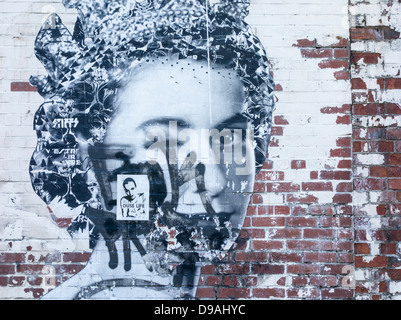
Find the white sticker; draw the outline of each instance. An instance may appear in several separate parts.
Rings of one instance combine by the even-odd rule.
[[[117,220],[134,221],[149,221],[149,181],[147,175],[117,175]]]

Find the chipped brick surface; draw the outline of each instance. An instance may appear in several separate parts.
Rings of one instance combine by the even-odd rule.
[[[247,215],[235,249],[220,262],[203,268],[197,293],[199,299],[396,299],[401,297],[400,253],[401,171],[401,122],[400,27],[401,3],[389,0],[336,0],[328,2],[313,0],[297,0],[289,2],[255,0],[251,2],[248,22],[266,47],[276,84],[276,108],[273,119],[272,139],[267,160],[257,176]],[[36,34],[48,13],[57,12],[71,31],[77,12],[63,7],[61,1],[17,2],[6,0],[2,15],[3,27],[0,32],[4,40],[2,44],[0,121],[2,155],[0,161],[1,201],[0,226],[0,299],[37,299],[84,268],[90,256],[87,242],[71,239],[65,229],[72,217],[55,217],[33,191],[28,174],[29,158],[35,146],[36,136],[32,129],[33,117],[42,100],[28,81],[30,75],[44,73],[33,54],[33,45]]]

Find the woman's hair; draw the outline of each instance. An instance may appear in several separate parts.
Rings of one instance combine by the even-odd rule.
[[[221,0],[211,6],[208,0],[101,0],[64,0],[65,6],[77,8],[79,15],[72,36],[57,15],[52,15],[39,32],[35,44],[35,53],[47,71],[49,75],[31,77],[31,83],[45,99],[35,115],[34,126],[38,139],[37,147],[32,157],[30,168],[31,179],[35,190],[45,202],[49,203],[57,196],[63,198],[72,207],[94,200],[90,182],[90,161],[80,147],[102,141],[112,116],[117,90],[136,66],[149,60],[171,57],[204,61],[212,65],[218,64],[235,70],[244,87],[246,99],[244,105],[243,114],[250,122],[254,130],[256,170],[260,170],[265,160],[271,131],[271,117],[274,106],[274,84],[269,69],[269,62],[262,44],[244,20],[248,13],[249,0]]]

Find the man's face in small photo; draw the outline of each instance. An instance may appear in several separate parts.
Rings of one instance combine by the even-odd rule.
[[[135,183],[131,180],[127,182],[124,185],[124,189],[126,193],[127,196],[132,198],[134,194],[136,187]]]

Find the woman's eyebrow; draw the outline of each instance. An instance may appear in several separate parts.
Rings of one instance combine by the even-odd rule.
[[[221,131],[224,129],[232,129],[234,124],[240,124],[242,125],[247,123],[247,118],[241,113],[240,113],[235,114],[235,115],[224,120],[215,126],[215,129]]]
[[[181,119],[172,118],[164,117],[159,117],[161,118],[156,118],[148,120],[142,123],[138,128],[143,129],[150,126],[168,126],[172,124],[173,123],[178,127],[183,128],[187,128],[191,126],[185,121]]]

